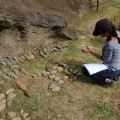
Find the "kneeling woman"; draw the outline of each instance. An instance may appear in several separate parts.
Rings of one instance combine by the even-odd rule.
[[[120,40],[119,36],[120,38],[120,34],[117,30],[116,32],[114,25],[109,20],[104,18],[104,19],[99,20],[96,24],[95,29],[93,33],[94,36],[98,36],[98,35],[102,37],[102,38],[106,38],[106,42],[102,50],[102,55],[98,55],[98,54],[88,47],[87,48],[86,50],[83,50],[83,53],[90,53],[99,59],[103,61],[103,65],[104,63],[107,67],[108,65],[108,69],[101,71],[92,75],[89,75],[89,74],[86,68],[84,66],[82,69],[83,74],[84,74],[89,77],[96,81],[96,82],[100,84],[104,84],[109,83],[107,84],[112,84],[115,79],[116,81],[116,79],[120,74]]]

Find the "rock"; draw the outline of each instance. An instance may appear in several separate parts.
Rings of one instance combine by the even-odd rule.
[[[37,14],[36,15],[36,20],[33,22],[31,23],[36,26],[40,26],[44,27],[53,28],[54,29],[56,27],[66,27],[67,26],[67,22],[66,21],[63,17],[56,15],[47,15],[45,16],[39,13]]]
[[[53,71],[52,70],[52,67],[48,67],[50,66],[46,67],[46,71],[49,72]]]
[[[53,79],[57,76],[54,75],[51,75],[50,74],[49,79]]]
[[[56,92],[60,90],[60,87],[58,86],[56,86],[51,89],[53,90],[51,91]]]
[[[12,105],[12,101],[14,100],[9,100],[7,103],[8,106],[11,106]]]
[[[8,95],[14,92],[15,91],[12,87],[11,89],[8,89],[5,93]]]
[[[48,56],[43,53],[45,52],[40,51],[39,54],[40,52],[40,56],[45,57],[46,57]]]
[[[8,72],[10,70],[8,68],[2,67],[2,71],[4,72]]]
[[[3,74],[0,76],[6,80],[9,80],[10,79],[9,76],[8,76],[4,74]]]
[[[58,73],[57,70],[52,70],[50,73],[53,75],[54,74]]]
[[[63,67],[57,67],[57,69],[58,73],[64,72],[62,71],[64,70]]]
[[[21,115],[23,119],[24,117],[24,119],[28,117],[28,113],[22,113]]]
[[[55,85],[57,84],[53,84],[53,83],[49,85],[49,89],[51,89],[57,86]]]
[[[17,57],[13,57],[13,58],[15,62],[19,62],[19,59]]]
[[[7,114],[7,118],[10,119],[15,118],[17,114],[15,113],[17,112],[8,112]]]
[[[22,68],[20,68],[20,71],[26,75],[28,74],[26,70]]]
[[[1,93],[0,96],[0,100],[4,99],[5,98],[5,94],[3,93]]]
[[[67,66],[68,65],[62,62],[58,62],[58,65],[63,67],[66,68]]]
[[[3,66],[7,66],[7,63],[6,62],[2,62],[1,63]]]
[[[12,120],[23,120],[19,117],[15,117],[17,118],[13,118]]]
[[[53,81],[58,81],[62,78],[59,77],[57,77],[53,79],[55,80]]]
[[[64,81],[63,80],[59,80],[58,83],[59,84],[64,84]]]
[[[19,73],[18,69],[12,69],[13,72],[17,75],[19,75]]]
[[[4,84],[5,82],[2,80],[0,80],[0,85]]]
[[[34,55],[32,54],[28,54],[30,55],[25,56],[28,61],[31,60],[35,59],[34,58]]]
[[[6,104],[6,99],[5,98],[1,100],[0,101],[0,106],[2,104]]]
[[[64,80],[68,80],[70,78],[68,76],[64,76],[63,79]]]
[[[32,120],[30,118],[26,118],[23,120]]]
[[[81,71],[80,73],[79,71],[76,76],[79,77],[82,75]]]
[[[74,75],[76,75],[79,71],[80,70],[75,70],[71,73]]]
[[[1,104],[0,107],[0,112],[6,109],[6,104]]]
[[[42,76],[47,77],[49,77],[50,76],[50,72],[43,71],[42,74]]]
[[[69,72],[72,73],[74,70],[71,68],[69,68]]]
[[[19,68],[19,66],[17,65],[12,65],[10,68],[12,69]]]
[[[7,101],[11,100],[16,97],[16,94],[12,93],[7,96]]]
[[[55,70],[59,67],[56,65],[55,65],[51,68],[54,70]]]

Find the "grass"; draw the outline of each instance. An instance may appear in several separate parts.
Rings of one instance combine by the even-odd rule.
[[[62,86],[60,91],[54,93],[48,89],[49,84],[54,82],[46,78],[40,77],[35,78],[31,77],[34,73],[38,72],[42,72],[46,66],[53,66],[55,61],[63,61],[73,68],[81,70],[82,65],[85,63],[97,62],[99,60],[88,54],[84,54],[80,51],[82,50],[82,45],[87,45],[92,47],[97,52],[101,54],[101,49],[105,41],[99,37],[95,38],[86,35],[85,40],[80,38],[76,40],[70,42],[68,49],[62,52],[57,53],[49,58],[44,58],[38,57],[34,60],[20,64],[21,66],[31,73],[26,78],[22,78],[23,83],[25,83],[28,89],[32,94],[31,98],[24,96],[23,92],[16,87],[14,82],[4,84],[0,88],[0,92],[4,91],[8,88],[15,87],[17,96],[12,105],[9,109],[12,111],[16,111],[20,112],[21,108],[28,112],[32,120],[119,120],[120,116],[120,110],[119,106],[120,102],[119,100],[120,96],[119,91],[120,93],[120,81],[116,82],[115,86],[106,88],[92,83],[90,79],[82,75],[78,80],[74,81],[66,81],[64,85]],[[90,11],[77,21],[76,24],[82,28],[80,29],[91,31],[93,27],[95,22],[102,17],[106,17],[110,18],[120,13],[118,8],[112,9],[120,3],[112,3],[101,5],[98,13],[95,11]]]
[[[117,118],[120,116],[119,112],[118,112],[111,103],[112,100],[114,104],[113,95],[114,94],[119,93],[120,84],[119,80],[117,83],[114,87],[106,88],[97,85],[92,83],[90,79],[84,76],[80,76],[82,77],[78,80],[72,82],[68,81],[64,84],[59,92],[54,93],[48,89],[49,84],[54,82],[44,78],[40,77],[40,78],[33,79],[33,78],[29,79],[27,85],[28,89],[30,90],[32,94],[32,98],[28,98],[19,90],[17,90],[17,97],[14,101],[12,105],[11,110],[20,111],[18,110],[23,109],[29,113],[31,118],[34,120],[85,120],[118,120]],[[54,64],[54,60],[62,60],[69,65],[74,68],[81,69],[82,63],[87,63],[99,61],[92,56],[93,55],[88,55],[86,56],[85,54],[81,53],[81,44],[87,44],[93,47],[101,48],[102,44],[106,41],[102,40],[104,39],[88,37],[89,40],[85,40],[79,39],[71,42],[68,47],[68,50],[58,53],[57,53],[53,56],[47,59],[39,58],[39,57],[35,59],[36,60],[30,62],[26,62],[23,66],[27,68],[29,70],[34,73],[36,70],[40,70],[40,71],[44,70],[44,66],[48,65],[52,65]]]

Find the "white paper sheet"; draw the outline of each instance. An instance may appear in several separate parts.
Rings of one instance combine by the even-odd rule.
[[[89,73],[91,75],[106,69],[108,68],[105,64],[99,63],[92,63],[88,64],[84,64],[83,66],[85,66]]]

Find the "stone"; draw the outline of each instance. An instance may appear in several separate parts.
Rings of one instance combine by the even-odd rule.
[[[64,76],[63,79],[64,80],[68,80],[70,78],[68,76]]]
[[[53,90],[51,91],[56,92],[60,90],[60,87],[58,86],[56,86],[51,89]]]
[[[2,104],[6,104],[6,99],[2,99],[1,101],[0,99],[0,106]]]
[[[6,80],[9,80],[10,79],[9,76],[8,76],[4,74],[3,74],[0,76]]]
[[[23,120],[19,117],[15,117],[17,118],[13,118],[12,120]]]
[[[49,77],[50,76],[50,72],[43,71],[42,74],[42,76],[47,77]]]
[[[7,66],[7,63],[6,62],[2,62],[1,63],[3,66]]]
[[[28,74],[26,70],[22,68],[20,68],[20,71],[26,75]]]
[[[54,75],[51,75],[50,74],[49,79],[53,79],[57,76]]]
[[[0,96],[0,100],[4,99],[5,98],[5,94],[3,93],[1,93]]]
[[[2,80],[0,80],[0,85],[4,84],[5,82]]]
[[[22,113],[21,115],[23,119],[24,117],[24,119],[28,117],[28,113]]]
[[[12,88],[11,88],[9,89],[5,92],[7,95],[8,95],[14,92],[16,90]]]
[[[26,118],[23,120],[32,120],[30,118]]]
[[[12,78],[16,80],[17,78],[18,80],[18,76],[15,76],[17,75],[13,72],[8,72],[7,74],[12,77]]]
[[[2,67],[2,71],[4,72],[8,72],[10,70],[4,67]]]
[[[7,96],[7,101],[11,100],[16,97],[16,94],[12,93]]]
[[[55,70],[59,67],[56,65],[55,65],[51,68],[54,70]]]
[[[57,70],[53,70],[50,72],[53,76],[53,74],[57,74],[58,73]]]
[[[7,115],[8,119],[10,119],[15,118],[17,114],[15,113],[17,112],[8,112]]]
[[[6,104],[1,104],[0,107],[0,112],[6,109]]]
[[[63,72],[64,68],[63,70],[63,67],[57,67],[57,71],[60,73]]]
[[[13,72],[17,75],[19,75],[19,73],[18,69],[12,69]]]
[[[21,58],[19,58],[20,63],[21,62],[23,62],[25,61]]]
[[[73,73],[71,72],[75,71],[71,68],[69,68],[69,72]]]
[[[28,61],[31,60],[35,59],[34,55],[32,54],[28,54],[30,55],[25,56]]]
[[[4,74],[3,71],[0,70],[0,76],[2,76]]]
[[[82,75],[81,71],[80,73],[79,71],[76,76],[79,77]]]
[[[25,57],[21,55],[20,58],[24,60],[27,59]]]
[[[12,69],[19,68],[19,66],[17,65],[12,65],[10,68]]]
[[[58,81],[62,78],[59,77],[57,77],[53,79],[55,80],[53,81]]]
[[[64,84],[64,81],[63,80],[59,80],[58,83],[59,84]]]
[[[40,52],[40,56],[45,57],[47,57],[47,55],[45,55],[41,50]]]
[[[58,62],[58,65],[64,67],[64,68],[67,67],[67,64],[66,64],[62,62]]]
[[[75,70],[71,73],[74,75],[76,75],[79,71],[80,70]]]
[[[47,72],[51,72],[52,71],[52,67],[47,66],[46,68],[45,68]]]
[[[13,59],[16,61],[14,62],[19,62],[18,58],[17,57],[13,57]]]
[[[57,84],[53,84],[53,83],[49,85],[50,90],[51,89],[57,86],[55,85]]]
[[[7,103],[8,106],[11,106],[12,105],[12,101],[14,100],[9,100]]]

